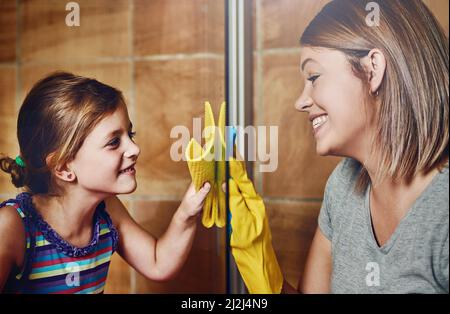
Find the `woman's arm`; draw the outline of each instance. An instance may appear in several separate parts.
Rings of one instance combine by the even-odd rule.
[[[113,222],[119,233],[119,247],[118,252],[124,259],[129,264],[140,273],[149,279],[157,281],[162,281],[169,280],[175,276],[184,264],[191,248],[195,233],[198,213],[202,210],[203,202],[208,192],[204,188],[196,193],[193,185],[191,185],[180,206],[174,215],[168,228],[161,238],[157,239],[145,230],[134,221],[126,209],[117,197],[112,197],[106,200],[106,207],[111,216]]]
[[[0,208],[0,292],[2,292],[11,271],[15,265],[20,267],[25,253],[25,233],[22,221],[14,207],[8,206]]]
[[[322,233],[318,226],[309,251],[304,271],[303,276],[299,281],[297,289],[293,287],[285,280],[283,284],[282,293],[289,294],[301,293],[320,294],[329,293],[330,289],[330,282],[332,266],[331,259],[331,243]]]
[[[301,293],[307,293],[322,294],[330,292],[330,282],[332,269],[331,248],[331,242],[324,236],[319,227],[317,227],[307,258],[304,271],[303,276],[299,282],[297,290]]]

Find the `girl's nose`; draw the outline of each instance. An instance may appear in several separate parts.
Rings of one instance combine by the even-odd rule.
[[[131,141],[130,140],[130,144],[124,154],[125,156],[126,157],[131,158],[129,157],[133,157],[137,158],[138,157],[140,153],[140,149],[138,145],[135,142]]]

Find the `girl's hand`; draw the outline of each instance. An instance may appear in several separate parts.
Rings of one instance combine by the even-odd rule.
[[[210,183],[206,182],[201,189],[197,192],[195,191],[195,187],[193,183],[191,183],[182,201],[180,207],[180,211],[186,216],[186,220],[192,217],[197,216],[201,213],[205,199],[209,192],[211,188]]]

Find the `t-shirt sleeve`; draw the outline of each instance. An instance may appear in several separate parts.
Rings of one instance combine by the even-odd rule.
[[[331,241],[333,235],[332,220],[332,213],[331,211],[333,203],[332,202],[332,192],[335,179],[338,171],[342,164],[339,164],[330,176],[327,181],[325,188],[323,200],[318,219],[318,225],[321,231],[327,239]]]
[[[446,292],[447,293],[449,293],[449,238],[447,233],[446,243],[445,241],[444,245],[443,245],[439,259],[439,276],[438,280]]]
[[[332,228],[330,212],[329,210],[330,208],[330,203],[328,195],[327,187],[325,190],[324,197],[321,208],[319,213],[318,222],[319,227],[321,231],[326,238],[331,241],[333,232]]]
[[[335,233],[340,231],[334,229],[339,228],[340,222],[345,215],[345,208],[341,206],[342,197],[346,195],[352,191],[356,179],[359,172],[359,163],[350,158],[345,158],[339,163],[328,178],[325,188],[323,200],[318,219],[318,224],[321,231],[330,241]]]

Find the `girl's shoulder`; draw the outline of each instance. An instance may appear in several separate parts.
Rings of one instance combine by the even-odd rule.
[[[120,228],[121,222],[122,222],[127,218],[129,217],[129,214],[126,208],[117,196],[112,196],[110,197],[109,197],[104,200],[105,206],[105,210],[109,216],[111,220],[113,225],[117,228]]]
[[[25,253],[25,244],[26,240],[25,238],[26,234],[22,218],[19,213],[16,207],[12,205],[6,205],[0,208],[0,255],[4,256],[9,255],[9,257],[14,259],[16,266],[20,266],[22,264]]]

